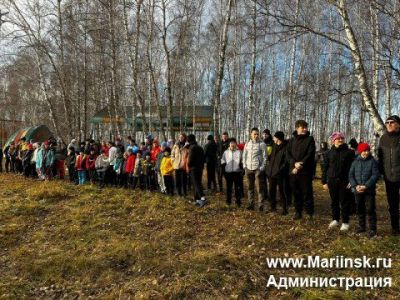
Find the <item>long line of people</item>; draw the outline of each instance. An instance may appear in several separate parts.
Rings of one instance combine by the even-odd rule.
[[[344,232],[349,230],[349,221],[352,214],[357,213],[358,219],[357,233],[366,232],[366,219],[367,215],[369,226],[368,234],[371,238],[377,234],[377,222],[375,198],[377,181],[382,173],[385,181],[393,235],[399,235],[400,147],[400,118],[395,115],[386,120],[386,132],[381,138],[378,149],[379,164],[372,156],[369,145],[363,142],[359,144],[353,139],[347,145],[343,133],[336,132],[331,135],[331,149],[325,141],[317,153],[314,139],[308,130],[308,123],[303,120],[296,121],[293,136],[286,141],[283,131],[278,131],[272,136],[268,129],[264,130],[261,139],[259,128],[252,128],[248,143],[239,143],[225,132],[220,136],[209,135],[204,148],[197,144],[194,134],[181,133],[176,143],[172,140],[160,142],[150,134],[143,143],[137,144],[130,135],[125,142],[120,138],[107,143],[88,139],[84,142],[78,144],[74,138],[66,148],[59,140],[51,139],[41,144],[23,139],[16,145],[13,143],[4,150],[5,170],[44,180],[56,178],[64,179],[67,168],[70,182],[79,185],[90,182],[101,187],[112,186],[161,192],[170,195],[178,194],[180,198],[187,198],[190,190],[193,194],[192,202],[201,208],[208,203],[202,184],[203,170],[206,165],[208,191],[218,194],[224,193],[223,177],[226,185],[225,195],[227,204],[231,206],[234,195],[236,206],[241,207],[244,196],[244,178],[247,178],[247,187],[248,209],[267,212],[277,212],[277,194],[279,194],[281,213],[287,215],[294,197],[294,219],[302,219],[304,211],[309,221],[313,223],[314,205],[313,178],[315,178],[316,162],[320,163],[323,188],[328,191],[331,199],[332,220],[329,224],[329,230],[337,227],[342,220],[340,231]]]

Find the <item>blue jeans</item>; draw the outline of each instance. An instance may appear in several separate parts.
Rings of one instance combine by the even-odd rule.
[[[83,171],[79,170],[78,173],[78,177],[79,185],[83,185],[86,181],[86,172],[84,169]]]

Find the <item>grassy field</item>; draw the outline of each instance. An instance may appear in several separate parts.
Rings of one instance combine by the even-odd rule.
[[[378,209],[378,237],[371,239],[355,234],[355,219],[351,219],[351,231],[343,235],[336,231],[327,232],[327,226],[330,220],[330,200],[319,183],[315,181],[316,207],[315,224],[292,220],[292,208],[289,216],[251,212],[244,209],[228,208],[221,197],[210,197],[211,203],[202,210],[182,200],[140,191],[133,192],[111,188],[100,191],[94,186],[75,187],[65,182],[38,182],[0,173],[0,299],[64,298],[71,299],[81,298],[126,299],[146,298],[253,299],[398,299],[400,292],[399,238],[391,237],[383,188],[379,186]],[[285,276],[390,276],[394,279],[392,288],[343,290],[337,289],[306,289],[300,288],[284,290],[266,287],[270,274]],[[362,257],[360,256],[393,258],[392,269],[359,270],[355,269],[336,270],[318,269],[268,269],[265,264],[267,257],[302,257],[308,255]]]

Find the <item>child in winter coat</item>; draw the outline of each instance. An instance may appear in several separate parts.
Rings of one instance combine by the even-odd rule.
[[[75,167],[78,175],[78,184],[81,185],[85,184],[86,182],[86,166],[85,162],[87,158],[86,154],[84,154],[84,150],[82,147],[79,151],[79,155],[77,156],[76,161]]]
[[[122,187],[124,186],[125,175],[124,172],[124,164],[126,156],[125,152],[124,155],[120,149],[118,149],[117,154],[116,162],[113,167],[117,177],[117,186]]]
[[[97,158],[95,164],[96,169],[99,183],[100,188],[103,188],[105,185],[105,180],[106,172],[109,167],[109,159],[105,151],[106,150],[101,149],[100,154]]]
[[[141,150],[139,150],[136,155],[136,158],[134,166],[133,177],[132,187],[134,190],[139,182],[139,186],[142,186],[143,180],[142,161],[142,154]]]
[[[67,156],[64,163],[65,163],[68,170],[69,179],[71,183],[75,183],[78,184],[78,178],[75,166],[76,164],[76,154],[75,149],[74,147],[70,147],[68,150]]]
[[[95,149],[92,148],[90,151],[90,155],[87,156],[86,163],[86,170],[87,170],[90,182],[94,183],[96,178],[96,169],[95,164],[97,157],[97,156],[95,153]]]
[[[143,162],[143,177],[145,185],[146,190],[147,190],[151,191],[153,186],[154,176],[154,164],[151,159],[151,155],[149,154],[147,154],[145,159]]]
[[[162,160],[164,156],[164,152],[166,147],[167,147],[167,143],[165,142],[164,142],[161,144],[160,151],[157,156],[155,166],[155,172],[157,177],[157,181],[160,189],[160,192],[164,194],[166,193],[166,189],[163,176],[162,175],[160,169]]]
[[[166,188],[167,194],[172,195],[174,195],[174,186],[173,173],[174,171],[171,158],[170,156],[171,150],[169,147],[166,147],[164,151],[164,155],[161,162],[160,169],[161,173],[163,177]]]
[[[366,214],[368,215],[369,223],[369,236],[372,237],[376,235],[377,228],[376,223],[377,223],[375,199],[376,191],[376,184],[380,176],[378,164],[377,162],[370,153],[370,148],[368,144],[364,143],[360,143],[357,148],[359,155],[352,164],[349,173],[349,180],[356,199],[358,220],[359,222],[359,227],[356,233],[361,233],[366,231]]]
[[[133,180],[133,175],[136,157],[133,153],[132,147],[127,150],[127,156],[124,169],[125,174],[127,181],[127,186],[130,187],[132,186]]]

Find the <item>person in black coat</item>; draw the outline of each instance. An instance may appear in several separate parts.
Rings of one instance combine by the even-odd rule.
[[[391,222],[392,230],[392,235],[400,235],[399,218],[399,206],[400,198],[399,194],[400,190],[400,118],[396,115],[387,118],[385,123],[387,132],[381,136],[378,148],[378,159],[380,171],[384,178]]]
[[[349,149],[348,145],[344,143],[345,139],[344,135],[340,132],[336,132],[331,135],[331,140],[333,144],[332,148],[324,155],[324,161],[322,171],[322,183],[325,190],[329,190],[331,200],[332,220],[329,226],[330,229],[339,225],[340,217],[342,220],[342,225],[340,229],[342,231],[347,231],[349,228],[349,222],[351,211],[351,204],[350,197],[346,196],[350,193],[349,172],[351,165],[355,158],[355,154],[353,150]]]
[[[308,123],[303,120],[298,120],[295,124],[296,131],[294,132],[293,136],[289,141],[286,152],[286,157],[289,167],[290,176],[289,177],[291,189],[294,196],[296,212],[293,219],[301,219],[302,217],[303,205],[311,221],[313,219],[314,209],[313,188],[312,183],[315,167],[315,154],[316,148],[314,139],[310,134],[308,130]]]
[[[217,163],[218,147],[212,135],[208,135],[207,139],[208,141],[204,148],[205,160],[207,168],[207,186],[210,190],[212,185],[213,189],[214,193],[217,189],[216,176],[216,167]]]
[[[287,183],[287,179],[288,167],[286,159],[286,152],[287,142],[284,138],[284,132],[279,131],[274,134],[274,145],[272,145],[272,150],[266,170],[266,173],[269,179],[269,196],[271,207],[271,211],[276,211],[276,191],[278,186],[279,188],[280,199],[282,204],[282,214],[286,215],[288,212],[287,196],[285,192],[285,186]]]
[[[188,166],[190,173],[194,189],[194,198],[196,205],[202,207],[208,203],[204,195],[202,184],[202,177],[204,166],[204,152],[202,147],[197,144],[195,136],[191,133],[187,138],[189,145]]]

